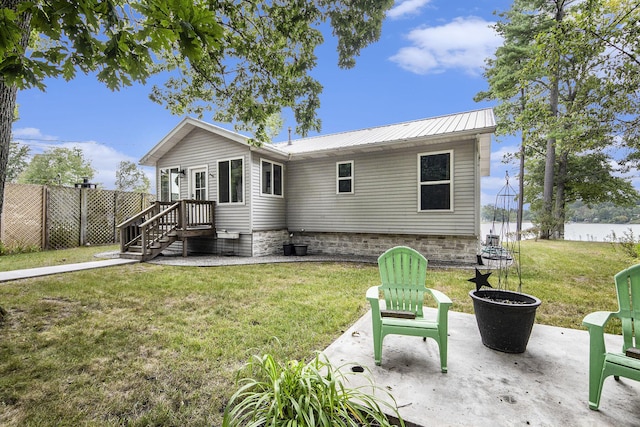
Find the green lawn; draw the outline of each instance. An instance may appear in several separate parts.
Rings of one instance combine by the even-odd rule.
[[[233,391],[234,372],[253,354],[271,353],[280,358],[310,359],[314,350],[322,350],[366,311],[365,290],[379,280],[376,266],[345,263],[297,263],[200,268],[137,264],[58,275],[0,284],[0,305],[8,311],[7,319],[0,327],[0,425],[132,425],[219,425],[225,403]],[[583,316],[590,311],[616,309],[612,275],[635,262],[606,244],[569,242],[524,242],[523,247],[523,291],[538,296],[543,302],[536,319],[540,323],[579,328]],[[466,280],[474,275],[470,270],[429,270],[428,284],[445,292],[454,300],[453,311],[473,312],[468,292],[474,285]],[[106,249],[86,248],[71,255],[55,252],[0,257],[0,270],[11,264],[20,268],[84,260],[81,251],[100,252]]]

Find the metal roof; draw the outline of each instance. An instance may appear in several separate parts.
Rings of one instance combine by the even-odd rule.
[[[152,166],[180,141],[194,129],[199,128],[247,146],[252,150],[293,160],[314,157],[328,156],[335,152],[375,150],[390,146],[403,147],[420,144],[444,142],[450,140],[457,140],[464,137],[481,136],[481,162],[489,162],[488,150],[490,146],[490,134],[495,131],[496,125],[492,108],[473,111],[358,130],[306,138],[275,144],[264,144],[259,147],[248,145],[248,137],[193,118],[185,118],[140,160],[140,164]]]
[[[350,149],[359,150],[372,148],[376,145],[383,145],[419,140],[432,140],[447,137],[460,136],[460,134],[473,134],[494,133],[496,124],[492,108],[423,119],[401,123],[333,134],[305,138],[282,143],[274,144],[273,147],[288,153],[294,157],[306,157],[303,155],[319,154]]]

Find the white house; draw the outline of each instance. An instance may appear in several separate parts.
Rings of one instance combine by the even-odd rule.
[[[189,250],[217,252],[230,243],[239,256],[259,256],[282,253],[282,244],[292,239],[296,244],[307,244],[309,253],[376,256],[394,245],[408,245],[422,252],[428,259],[475,263],[480,235],[480,176],[489,176],[491,136],[497,126],[491,108],[323,136],[312,137],[276,144],[250,145],[247,137],[192,118],[185,118],[140,160],[140,164],[156,167],[157,193],[162,201],[190,199],[215,201],[215,229],[237,239],[231,242],[210,236],[189,240]]]

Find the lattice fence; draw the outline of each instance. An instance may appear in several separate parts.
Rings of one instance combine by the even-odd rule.
[[[115,204],[116,196],[113,191],[97,190],[87,191],[87,216],[86,221],[87,223],[85,241],[94,244],[108,244],[116,241],[116,228],[117,224],[115,220]]]
[[[87,244],[98,245],[118,242],[117,225],[145,208],[155,201],[155,195],[96,189],[14,184],[6,184],[5,193],[4,212],[0,219],[0,241],[8,248],[34,246],[46,249],[56,249],[74,247]]]
[[[36,185],[23,185],[7,184],[5,188],[5,202],[3,208],[4,213],[3,218],[11,218],[11,221],[4,221],[0,222],[0,241],[9,248],[19,247],[23,248],[36,247],[41,248],[43,245],[43,225],[44,221],[43,202],[43,198],[44,190],[42,186]]]
[[[80,246],[80,216],[81,212],[80,189],[61,187],[49,187],[47,190],[47,205],[46,214],[47,248],[52,249],[57,249],[75,247]]]

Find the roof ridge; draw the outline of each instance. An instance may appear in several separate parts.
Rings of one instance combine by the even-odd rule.
[[[393,126],[397,126],[419,122],[424,121],[436,120],[448,117],[452,117],[460,115],[474,113],[484,111],[491,111],[492,107],[487,107],[485,108],[481,108],[465,111],[447,114],[443,114],[436,116],[420,118],[421,119],[407,120],[402,122],[392,123],[384,125],[373,126],[352,130],[348,130],[325,134],[322,134],[291,140],[291,144],[295,144],[296,142],[309,141],[318,138],[323,138],[340,135],[365,131],[385,128]],[[273,142],[272,145],[277,147],[279,145],[289,145],[289,141],[283,141],[281,142]]]

